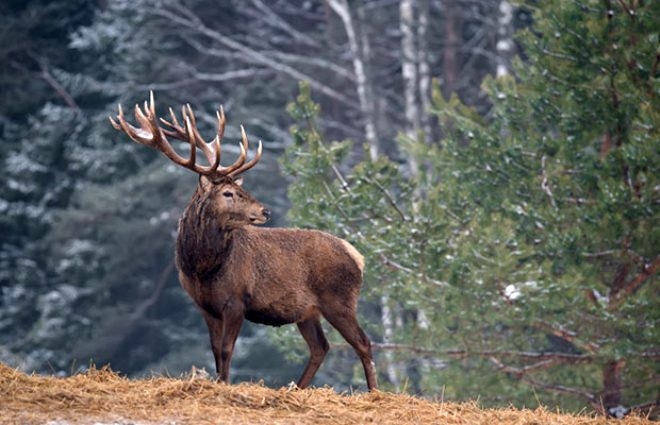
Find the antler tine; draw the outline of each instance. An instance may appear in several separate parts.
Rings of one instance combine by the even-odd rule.
[[[153,143],[157,143],[156,140],[157,132],[155,132],[153,126],[152,128],[151,121],[149,115],[149,109],[145,108],[145,111],[148,111],[146,115],[142,110],[137,103],[134,108],[134,115],[136,120],[140,125],[142,129],[148,129],[151,136],[150,139]],[[145,101],[145,107],[148,106]]]
[[[187,133],[184,126],[180,125],[176,116],[174,112],[171,107],[168,108],[171,120],[171,122],[161,117],[159,119],[161,123],[165,124],[168,128],[162,128],[162,130],[167,136],[174,137],[181,140],[186,140]]]
[[[116,122],[113,118],[109,116],[109,120],[112,126],[117,130],[121,131],[123,129],[122,128],[119,122]],[[120,117],[123,117],[123,110],[121,104],[119,104],[118,107],[118,112],[117,119],[120,120]]]
[[[234,175],[235,171],[241,168],[245,162],[247,154],[247,136],[243,127],[241,125],[242,139],[242,143],[239,142],[240,154],[236,161],[230,166],[226,167],[221,170],[224,175],[230,176]]]
[[[177,121],[176,115],[171,107],[169,107],[168,110],[172,119],[172,121],[175,126],[179,126],[178,119]],[[164,121],[162,118],[160,119]]]
[[[188,139],[190,142],[190,152],[189,163],[194,166],[196,161],[196,149],[194,139],[195,141],[194,129],[191,125],[190,120],[188,116],[184,116],[186,130],[187,130]]]
[[[216,115],[218,120],[218,128],[217,135],[220,140],[223,138],[225,129],[226,120],[225,111],[224,113],[224,108],[221,104],[219,111],[216,111]]]
[[[190,121],[192,125],[192,129],[195,136],[198,147],[207,153],[210,153],[206,142],[201,136],[197,128],[196,118],[194,113],[190,105],[191,104],[186,104],[183,109],[187,111],[187,116],[190,116]],[[207,154],[207,157],[210,161],[211,159]]]
[[[191,152],[187,160],[175,152],[162,129],[158,125],[158,121],[156,117],[155,105],[153,92],[150,92],[150,101],[148,105],[145,100],[144,107],[144,112],[137,104],[135,107],[135,117],[143,129],[148,128],[151,135],[149,145],[164,153],[169,158],[177,164],[198,172],[202,171],[196,166],[196,153],[194,141],[189,139]]]
[[[219,166],[221,159],[221,141],[224,135],[225,126],[226,122],[224,110],[221,104],[220,111],[216,110],[216,115],[218,123],[218,127],[216,135],[211,142],[215,154],[215,158],[214,167],[217,169]]]
[[[222,106],[220,106],[220,110],[216,110],[217,123],[218,121],[217,128],[218,126],[216,135],[212,141],[210,142],[217,157],[219,162],[221,155],[221,142],[224,135],[225,126],[226,122],[224,110]]]
[[[155,106],[155,102],[154,97],[153,90],[150,90],[150,95],[149,99],[150,101],[150,105],[149,112],[151,116],[155,119],[156,115]],[[146,106],[146,102],[145,100],[145,104]]]
[[[175,114],[171,107],[168,109],[171,119],[171,123],[163,118],[159,118],[161,122],[171,128],[171,130],[164,129],[165,133],[174,137],[179,137],[177,136],[184,134],[180,132],[181,127]]]
[[[134,127],[125,120],[124,113],[122,106],[119,103],[118,108],[117,122],[110,117],[109,118],[114,128],[127,134],[134,142],[154,147],[153,140],[153,134],[147,129]]]
[[[235,177],[239,175],[253,167],[260,160],[263,150],[262,143],[260,140],[258,146],[257,151],[254,158],[246,163],[244,162],[247,155],[248,147],[248,139],[247,135],[243,126],[241,125],[242,141],[239,145],[241,151],[240,162],[240,166],[238,161],[232,166],[232,170],[228,172],[228,175]]]
[[[186,109],[192,125],[192,129],[194,133],[196,140],[197,146],[202,150],[208,161],[211,165],[210,170],[214,171],[218,169],[220,162],[220,153],[219,149],[217,149],[219,145],[213,142],[207,143],[201,136],[197,127],[196,118],[192,109],[190,105],[186,104],[184,109]]]
[[[262,143],[259,139],[257,151],[253,159],[246,163],[238,169],[232,173],[233,176],[237,176],[250,169],[256,165],[256,164],[261,158],[263,152]]]
[[[142,140],[136,140],[138,129],[127,123],[124,118],[124,112],[120,103],[118,109],[117,122],[112,117],[108,117],[112,125],[116,130],[125,132],[131,139],[137,143],[143,144],[145,142]]]

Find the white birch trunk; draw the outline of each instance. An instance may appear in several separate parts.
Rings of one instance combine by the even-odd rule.
[[[388,295],[381,295],[381,320],[383,327],[383,342],[388,343],[392,342],[394,339],[394,328],[395,324],[393,319],[394,315],[392,310],[389,305],[390,301]],[[386,351],[383,356],[385,360],[384,371],[388,381],[394,386],[395,390],[400,390],[400,385],[399,374],[392,353],[388,351]]]
[[[405,135],[411,138],[415,138],[420,127],[417,97],[418,82],[417,61],[417,50],[415,44],[415,17],[413,0],[400,0],[400,28],[402,36],[401,48],[402,68],[402,74],[404,90],[404,96],[405,106],[404,110],[405,122]]]
[[[498,38],[496,46],[496,55],[497,59],[496,74],[497,77],[505,76],[510,74],[510,70],[511,60],[514,52],[513,29],[513,7],[509,1],[501,0],[498,7],[497,30],[497,34]]]
[[[346,32],[352,57],[354,71],[356,76],[357,84],[357,91],[360,108],[363,113],[364,119],[365,139],[369,147],[371,159],[377,158],[379,152],[378,143],[378,139],[375,122],[373,91],[371,89],[366,70],[364,52],[360,44],[347,0],[328,0],[328,3],[332,9],[341,19]]]
[[[429,4],[428,0],[421,0],[419,4],[420,6],[417,27],[418,53],[418,63],[420,110],[420,117],[421,129],[426,143],[431,143],[433,139],[430,114],[432,104],[431,95],[431,70],[429,62],[429,49],[427,39],[428,27],[429,23],[428,19],[429,9]]]

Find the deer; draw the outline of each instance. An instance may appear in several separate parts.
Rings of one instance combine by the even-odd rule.
[[[242,188],[242,174],[255,166],[261,158],[263,150],[261,140],[252,159],[246,162],[249,145],[245,129],[241,126],[240,154],[233,164],[221,167],[221,147],[226,121],[223,107],[216,111],[217,131],[214,138],[208,142],[201,137],[193,111],[189,104],[182,107],[181,122],[169,107],[170,119],[157,118],[154,96],[151,91],[149,101],[135,107],[136,127],[126,120],[120,103],[116,119],[110,118],[111,125],[135,142],[158,150],[175,164],[199,174],[198,184],[178,224],[175,253],[175,262],[180,283],[199,309],[208,328],[218,381],[229,384],[230,364],[236,341],[244,320],[264,325],[277,326],[295,323],[309,350],[309,359],[297,383],[299,389],[308,387],[330,349],[320,319],[324,318],[335,328],[355,351],[363,367],[369,391],[377,389],[377,380],[370,341],[357,320],[358,299],[363,280],[364,258],[349,242],[322,231],[310,229],[259,227],[270,219],[272,212]],[[170,138],[189,144],[188,156],[182,156],[171,146]],[[198,149],[205,156],[208,164],[204,165],[197,162]]]

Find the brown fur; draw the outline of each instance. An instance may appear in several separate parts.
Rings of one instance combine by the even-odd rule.
[[[356,319],[357,302],[362,281],[363,258],[355,248],[347,242],[324,232],[298,229],[262,228],[252,226],[255,216],[263,217],[264,207],[229,178],[219,183],[211,183],[203,178],[180,222],[176,251],[177,265],[182,285],[202,311],[209,326],[219,379],[228,380],[228,369],[234,342],[244,318],[257,323],[275,326],[296,323],[309,345],[312,358],[297,385],[304,387],[309,384],[329,348],[318,319],[323,315],[354,347],[362,360],[370,389],[377,388],[369,340],[359,326]],[[234,199],[230,201],[222,194],[228,191],[233,191]]]

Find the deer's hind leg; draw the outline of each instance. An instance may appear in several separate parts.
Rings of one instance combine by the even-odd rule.
[[[328,342],[325,336],[320,322],[319,317],[314,317],[297,323],[298,329],[308,345],[310,352],[310,357],[306,366],[297,384],[299,388],[306,388],[311,382],[323,361],[329,348]]]
[[[344,338],[354,349],[361,361],[369,390],[373,390],[377,389],[377,381],[370,340],[358,324],[355,310],[344,304],[335,304],[334,307],[326,308],[322,309],[323,316],[329,321],[331,325],[337,329]]]

